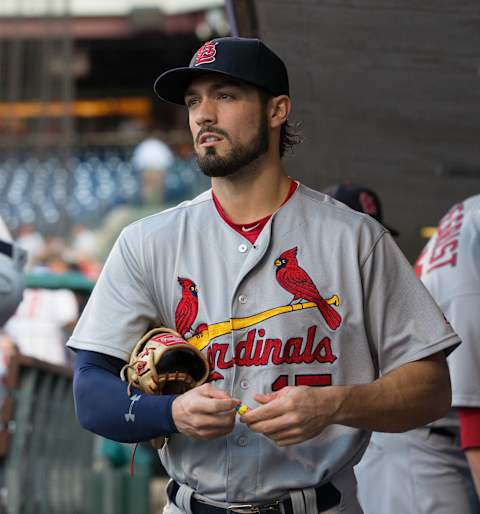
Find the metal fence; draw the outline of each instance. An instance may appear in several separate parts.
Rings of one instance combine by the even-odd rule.
[[[60,367],[22,356],[16,356],[11,360],[4,382],[2,406],[0,412],[1,427],[0,436],[0,512],[7,514],[145,514],[149,512],[149,476],[141,473],[132,478],[126,469],[94,469],[94,435],[80,428],[75,417],[72,390],[72,372],[67,368]]]

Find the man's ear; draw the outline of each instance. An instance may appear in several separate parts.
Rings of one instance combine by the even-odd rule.
[[[271,98],[269,104],[269,117],[270,127],[273,128],[279,127],[284,124],[287,120],[291,110],[291,101],[288,95],[281,95],[276,97]]]

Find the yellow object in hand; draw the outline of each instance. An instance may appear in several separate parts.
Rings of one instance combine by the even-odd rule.
[[[239,415],[241,416],[249,411],[250,409],[247,405],[243,404],[238,406],[237,405],[236,409]]]

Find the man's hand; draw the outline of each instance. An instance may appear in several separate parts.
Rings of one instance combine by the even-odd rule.
[[[336,413],[340,407],[342,401],[341,388],[336,387],[318,388],[303,386],[286,387],[277,392],[268,395],[258,394],[253,398],[262,406],[249,411],[241,417],[241,421],[246,423],[251,430],[262,434],[270,438],[279,446],[287,446],[302,443],[320,434],[325,427],[331,424]]]
[[[172,417],[179,432],[197,439],[211,439],[225,435],[231,432],[234,428],[236,412],[235,407],[240,404],[240,401],[232,398],[225,392],[207,383],[178,396],[172,403]]]
[[[301,443],[320,434],[325,427],[331,424],[338,424],[370,431],[387,432],[403,432],[428,423],[445,415],[450,407],[451,401],[451,393],[448,369],[443,351],[417,361],[407,363],[389,372],[371,383],[322,387],[312,387],[304,386],[286,387],[277,392],[267,395],[257,395],[253,398],[262,405],[246,413],[240,418],[254,431],[269,437],[279,446],[284,446]]]

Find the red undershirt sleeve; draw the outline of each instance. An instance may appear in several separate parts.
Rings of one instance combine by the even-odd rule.
[[[480,408],[459,408],[460,430],[460,441],[462,450],[478,447],[480,447]]]

